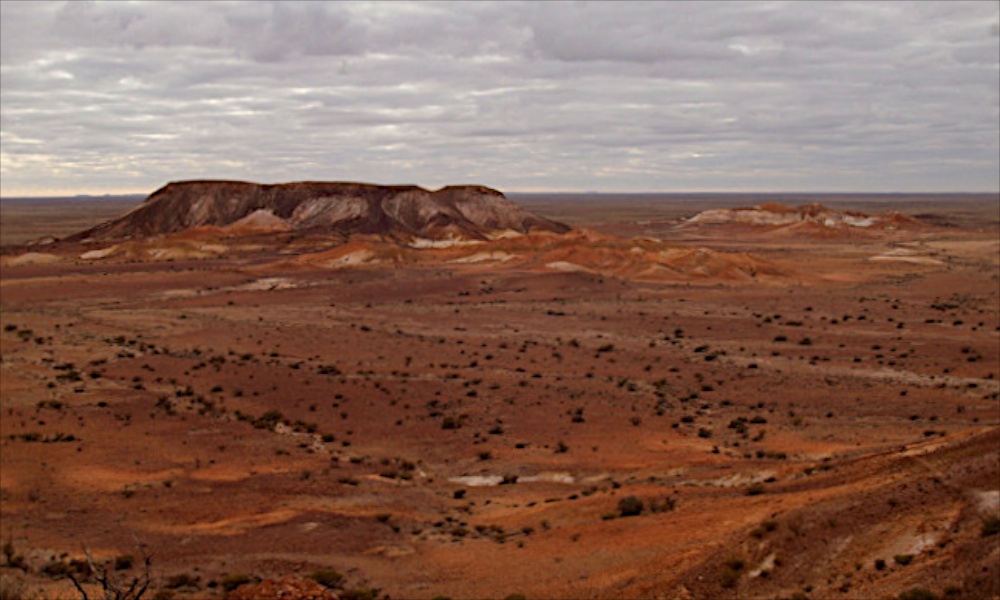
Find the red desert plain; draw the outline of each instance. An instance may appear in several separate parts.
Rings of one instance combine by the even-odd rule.
[[[3,200],[0,266],[0,531],[3,590],[29,597],[203,598],[927,598],[997,598],[1000,590],[1000,202],[996,195],[509,195],[474,185],[441,189],[337,183],[258,184],[204,181],[169,184],[145,200]]]

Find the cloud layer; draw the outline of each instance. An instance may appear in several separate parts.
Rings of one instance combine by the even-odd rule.
[[[612,191],[731,190],[818,191],[995,191],[1000,188],[1000,5],[990,2],[838,3],[798,2],[417,3],[221,2],[146,3],[4,2],[0,4],[0,194],[5,195],[150,191],[172,179],[231,178],[266,182],[315,179],[439,185],[474,181],[506,190]]]

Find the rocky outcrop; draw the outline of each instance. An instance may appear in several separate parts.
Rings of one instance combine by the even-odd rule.
[[[739,224],[762,226],[789,226],[814,225],[824,228],[839,229],[853,228],[887,230],[916,227],[922,225],[919,220],[894,211],[872,215],[850,212],[837,211],[818,204],[810,204],[793,207],[771,202],[747,208],[705,210],[684,222],[685,227],[704,225]]]
[[[525,233],[535,230],[563,233],[571,229],[566,225],[543,218],[524,210],[496,190],[480,186],[448,186],[434,192],[412,185],[389,186],[344,182],[302,182],[270,185],[233,181],[186,181],[171,183],[153,193],[139,206],[122,216],[70,237],[67,241],[134,239],[172,233],[198,227],[234,227],[238,230],[251,223],[251,229],[311,233],[370,234],[398,240],[431,239],[487,239],[510,232]]]

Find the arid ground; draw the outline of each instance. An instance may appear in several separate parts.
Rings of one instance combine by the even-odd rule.
[[[142,556],[150,557],[151,598],[276,597],[282,586],[311,591],[309,576],[331,568],[343,576],[328,594],[359,598],[372,591],[394,598],[810,598],[893,598],[916,587],[949,598],[996,598],[1000,593],[1000,209],[996,196],[777,198],[786,204],[819,201],[832,208],[919,214],[927,227],[835,235],[723,225],[685,227],[679,219],[706,209],[752,205],[774,197],[688,197],[514,196],[531,211],[597,232],[571,242],[504,240],[491,250],[459,256],[437,249],[399,251],[353,242],[350,251],[311,239],[307,255],[258,235],[227,252],[160,255],[170,260],[141,260],[124,251],[105,260],[80,260],[89,247],[12,247],[43,235],[63,236],[121,213],[121,203],[4,204],[0,277],[0,537],[5,545],[0,577],[29,596],[76,598],[68,573],[82,579],[86,552],[100,566],[119,557],[122,581],[143,575]],[[678,248],[675,264],[649,272],[621,261],[649,250],[631,238],[657,238]]]

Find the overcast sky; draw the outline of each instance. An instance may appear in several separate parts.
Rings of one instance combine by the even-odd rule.
[[[0,195],[150,192],[168,181],[199,178],[243,179],[252,181],[341,180],[418,184],[431,188],[454,183],[480,183],[508,191],[995,191],[1000,190],[1000,6],[999,2],[714,2],[500,3],[22,2],[0,1]]]

